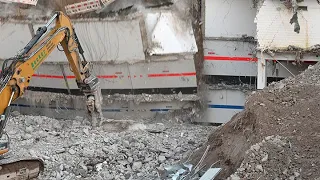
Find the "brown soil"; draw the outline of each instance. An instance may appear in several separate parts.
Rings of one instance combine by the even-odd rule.
[[[320,163],[320,150],[319,146],[320,136],[320,76],[319,63],[294,78],[286,79],[278,83],[273,84],[264,90],[251,95],[248,100],[244,111],[234,116],[231,121],[221,127],[210,136],[207,145],[211,145],[209,151],[203,164],[209,167],[215,163],[214,167],[224,168],[217,179],[226,179],[238,169],[243,161],[247,163],[247,168],[239,169],[245,172],[241,174],[252,173],[259,174],[259,179],[291,179],[292,173],[284,177],[282,175],[287,173],[286,169],[298,169],[299,173],[295,172],[298,179],[315,179],[320,177],[320,173],[319,169]],[[250,171],[251,163],[256,165],[258,162],[247,162],[242,160],[249,160],[250,152],[245,153],[251,146],[262,141],[267,137],[272,135],[276,135],[286,138],[288,146],[281,148],[281,154],[271,146],[264,149],[264,153],[268,154],[268,160],[260,163],[264,169],[262,172],[254,172]],[[203,149],[195,153],[195,160],[199,160],[202,155],[204,150]],[[252,178],[247,177],[244,179],[258,179],[253,174]],[[284,173],[281,169],[284,169]]]

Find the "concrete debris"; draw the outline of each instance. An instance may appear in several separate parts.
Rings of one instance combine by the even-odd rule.
[[[280,171],[285,173],[276,177],[279,179],[290,179],[291,174],[296,174],[299,178],[299,168],[295,168],[293,167],[288,169],[291,165],[290,161],[284,166],[279,166],[276,168],[270,167],[268,160],[269,153],[272,157],[272,161],[279,160],[279,163],[283,159],[290,158],[290,155],[293,155],[293,151],[290,147],[289,142],[287,139],[280,136],[268,136],[262,141],[252,146],[246,153],[247,155],[241,165],[234,174],[229,177],[228,180],[233,180],[238,178],[243,179],[256,179],[265,175],[266,174],[274,174]]]
[[[160,94],[146,94],[132,95],[118,94],[114,94],[116,95],[111,95],[103,98],[109,99],[107,100],[112,101],[132,101],[136,103],[137,104],[144,102],[171,102],[176,100],[177,101],[196,101],[200,99],[198,95],[194,94],[172,94],[168,95]]]
[[[161,94],[148,94],[142,93],[144,94],[131,95],[123,94],[105,95],[103,96],[104,104],[112,104],[116,102],[132,102],[136,104],[138,104],[148,102],[165,102],[180,101],[178,102],[185,101],[197,101],[201,98],[196,94]],[[83,102],[85,99],[81,96],[69,95],[58,93],[40,92],[32,91],[28,91],[28,96],[25,97],[26,101],[36,104],[47,102],[65,102],[64,104],[70,103],[69,102],[69,101],[73,101],[78,100],[76,101]],[[80,118],[82,117],[78,117],[76,118]]]
[[[147,126],[146,130],[151,133],[161,133],[165,131],[166,129],[165,125],[162,123],[159,123],[155,124],[151,124]]]
[[[160,155],[158,159],[160,162],[164,162],[166,159],[166,157],[162,155]]]
[[[229,85],[225,83],[227,82],[223,82],[218,84],[207,85],[202,88],[204,88],[208,90],[226,90],[224,89],[233,90],[237,90],[241,91],[246,94],[250,93],[254,90],[256,89],[254,83],[250,84],[245,84],[233,85]]]
[[[14,117],[16,117],[20,115],[21,114],[17,111],[14,111],[10,114]]]
[[[18,115],[10,119],[7,127],[11,140],[12,156],[23,157],[28,155],[42,158],[45,163],[45,172],[38,178],[57,180],[61,179],[68,180],[82,179],[87,180],[130,179],[134,180],[153,179],[161,179],[158,175],[158,170],[175,163],[187,157],[204,143],[208,134],[216,128],[209,126],[204,126],[194,125],[186,123],[182,124],[168,121],[160,123],[156,122],[149,124],[144,124],[145,128],[121,129],[117,131],[108,132],[101,128],[93,129],[86,124],[86,119],[79,117],[73,118],[77,120],[57,120],[46,117],[34,116],[26,116]],[[147,129],[152,127],[162,129],[162,130],[156,133],[151,133]],[[134,122],[140,126],[145,123],[141,122]],[[184,134],[182,138],[181,133]]]

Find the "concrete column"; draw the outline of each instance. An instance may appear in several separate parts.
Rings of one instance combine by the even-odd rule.
[[[266,59],[264,57],[263,52],[261,52],[260,57],[258,59],[258,63],[257,67],[258,68],[257,83],[257,89],[264,89],[267,85],[266,67]]]

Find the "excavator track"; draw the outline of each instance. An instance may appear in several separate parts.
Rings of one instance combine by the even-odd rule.
[[[36,178],[40,175],[40,173],[44,171],[44,163],[41,159],[33,158],[19,158],[21,159],[15,158],[8,158],[6,159],[0,159],[0,179],[3,180],[30,180]]]

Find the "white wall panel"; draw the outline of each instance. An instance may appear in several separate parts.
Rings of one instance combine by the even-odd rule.
[[[114,61],[115,63],[130,62],[134,62],[144,60],[145,56],[143,51],[143,47],[140,29],[139,20],[125,21],[107,21],[85,22],[75,22],[74,24],[75,30],[82,45],[85,52],[86,58],[90,61]],[[46,62],[62,62],[67,60],[63,52],[56,50],[47,58]],[[39,27],[44,25],[35,25],[34,28],[35,30]]]
[[[0,59],[4,59],[8,58],[13,57],[17,55],[18,51],[22,49],[29,42],[31,38],[31,34],[30,32],[27,24],[20,24],[6,23],[0,22],[0,27],[1,25],[0,32]]]
[[[294,25],[289,23],[291,18],[292,18],[293,14],[292,10],[287,9],[280,0],[266,0],[263,5],[260,9],[255,20],[257,24],[257,37],[259,44],[259,48],[286,48],[290,45],[295,46],[302,48],[309,48],[320,43],[320,36],[318,32],[320,31],[320,7],[316,1],[306,0],[302,5],[307,6],[308,10],[307,11],[301,10],[298,13],[298,19],[300,26],[300,34],[294,32]]]
[[[158,12],[154,13],[148,13],[145,18],[147,34],[148,34],[148,39],[149,47],[148,51],[152,56],[153,54],[160,55],[172,54],[187,53],[195,53],[198,51],[193,31],[191,23],[186,21],[178,16],[171,12]]]
[[[247,62],[219,61],[205,61],[204,64],[204,72],[202,72],[206,75],[214,75],[233,76],[256,76],[257,74],[257,63],[255,62]]]
[[[129,66],[131,75],[132,83],[134,89],[149,88],[174,88],[193,87],[197,87],[196,72],[193,60],[179,60],[181,61],[159,62],[146,63],[144,64],[140,63],[135,65]]]
[[[246,42],[234,41],[228,41],[206,40],[204,44],[204,57],[205,57],[203,74],[208,75],[238,76],[257,76],[257,58],[254,58],[253,56],[255,49],[255,45],[251,43]],[[283,54],[277,53],[274,58],[280,61],[280,63],[278,63],[274,66],[272,62],[273,58],[267,55],[263,56],[268,59],[267,66],[267,77],[287,77],[298,74],[306,68],[307,68],[309,64],[295,65],[288,61],[293,61],[295,58],[295,56],[288,54]],[[305,55],[303,60],[309,61],[313,61],[317,59],[315,56]]]
[[[205,112],[203,118],[199,120],[200,122],[219,123],[225,123],[229,121],[235,114],[240,112],[243,110],[245,102],[246,96],[242,91],[234,90],[208,90],[206,96],[208,107]]]
[[[130,65],[126,64],[110,65],[93,65],[93,72],[99,79],[102,89],[140,89],[163,88],[174,88],[193,87],[197,87],[195,66],[193,60],[182,60],[178,61],[160,62],[142,63],[138,63]],[[30,86],[37,87],[50,88],[67,89],[66,82],[65,82],[61,67],[59,64],[42,64],[34,74],[31,81]],[[68,65],[63,65],[68,83],[70,89],[78,89],[74,75],[70,70]],[[0,66],[3,65],[1,61]]]
[[[255,76],[257,73],[257,62],[247,60],[251,58],[254,60],[253,56],[255,48],[255,44],[250,43],[246,42],[234,41],[224,41],[210,40],[206,40],[204,44],[204,55],[205,57],[203,74],[208,75],[219,75],[242,76]],[[227,60],[232,59],[234,60]]]
[[[256,32],[256,26],[254,22],[254,19],[256,15],[256,10],[253,6],[253,0],[205,0],[205,37],[240,37],[243,35],[251,36],[255,36]]]

